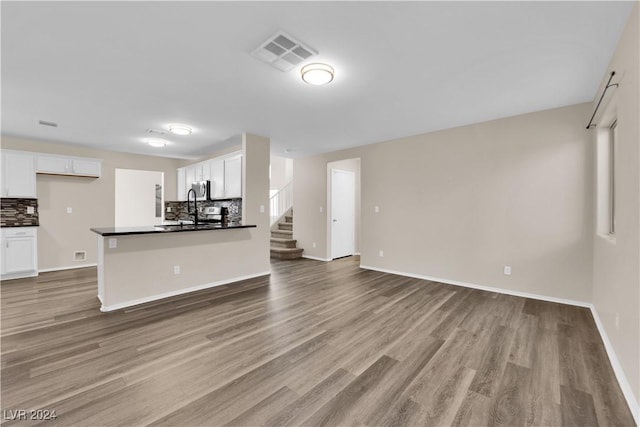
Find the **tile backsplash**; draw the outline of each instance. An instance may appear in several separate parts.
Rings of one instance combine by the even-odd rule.
[[[39,226],[38,207],[38,199],[8,198],[2,198],[0,204],[0,226],[5,227],[35,226]],[[29,207],[33,207],[33,213],[27,213]]]
[[[242,218],[242,198],[234,198],[236,199],[204,201],[198,201],[198,205],[199,211],[205,207],[215,206],[218,207],[227,207],[229,211],[228,220],[232,222],[239,222]],[[165,220],[171,221],[182,220],[192,220],[193,216],[187,214],[187,201],[165,201]],[[167,212],[167,208],[171,208],[171,212]]]

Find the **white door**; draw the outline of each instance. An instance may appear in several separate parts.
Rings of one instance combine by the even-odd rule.
[[[163,177],[164,172],[122,169],[115,169],[115,227],[150,226],[161,224],[164,218]]]
[[[346,256],[353,255],[355,244],[355,176],[354,172],[335,169],[331,169],[331,258],[334,259]]]

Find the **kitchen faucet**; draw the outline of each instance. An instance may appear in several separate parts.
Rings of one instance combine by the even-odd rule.
[[[187,194],[187,214],[189,215],[193,215],[194,217],[194,224],[198,225],[198,214],[197,199],[195,191],[193,189],[189,189],[188,193]],[[193,192],[193,202],[194,208],[193,212],[191,212],[190,207],[190,196]]]

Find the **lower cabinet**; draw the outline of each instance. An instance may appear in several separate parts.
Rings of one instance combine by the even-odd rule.
[[[37,259],[37,227],[10,227],[1,229],[2,258],[1,263],[1,275],[2,280],[25,277],[37,276],[38,272]]]

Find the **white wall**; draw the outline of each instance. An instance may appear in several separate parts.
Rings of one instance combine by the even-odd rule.
[[[327,242],[327,162],[360,157],[361,161],[361,264],[376,268],[580,301],[590,301],[592,292],[592,210],[593,153],[585,123],[591,112],[590,103],[534,113],[294,160],[294,236],[307,255],[325,259],[329,257]],[[512,276],[504,276],[504,265],[512,266]],[[384,258],[377,256],[380,249],[384,251]],[[380,213],[373,213],[376,205],[380,207]]]
[[[619,88],[609,89],[608,101],[597,118],[598,128],[591,131],[592,140],[590,144],[595,148],[596,138],[611,122],[613,116],[617,117],[618,127],[618,149],[616,161],[615,175],[617,207],[616,212],[616,234],[614,240],[604,236],[595,227],[591,232],[595,235],[593,257],[593,302],[629,385],[629,390],[633,395],[637,420],[640,394],[640,163],[640,137],[640,89],[639,82],[640,66],[640,35],[639,30],[640,6],[636,3],[597,95],[598,99],[612,71],[616,71],[614,82],[619,82]],[[606,194],[600,193],[598,199],[606,200]]]
[[[270,190],[280,190],[293,179],[292,171],[293,165],[293,161],[292,159],[276,156],[270,156]]]

